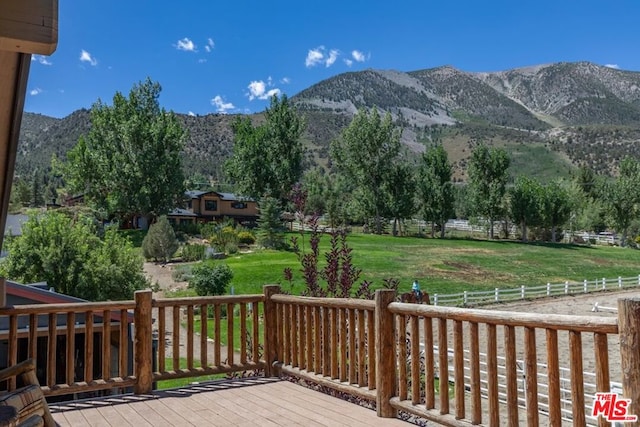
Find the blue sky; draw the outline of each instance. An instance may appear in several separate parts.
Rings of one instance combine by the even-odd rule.
[[[161,0],[63,1],[59,5],[59,44],[56,52],[48,57],[35,56],[32,61],[25,110],[61,118],[80,108],[89,108],[99,98],[110,104],[116,90],[127,94],[132,85],[149,77],[163,86],[160,102],[166,109],[181,113],[205,114],[218,112],[237,113],[262,111],[267,106],[269,94],[284,93],[291,96],[317,82],[340,73],[371,68],[410,71],[449,64],[466,71],[495,71],[550,62],[586,60],[627,70],[640,70],[640,33],[636,24],[640,18],[640,2],[635,0],[617,1],[564,0],[514,1],[343,0],[303,1],[276,0],[194,1],[172,2]]]

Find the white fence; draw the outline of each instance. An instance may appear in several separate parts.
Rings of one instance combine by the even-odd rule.
[[[572,412],[571,383],[571,372],[569,368],[560,367],[560,382],[561,412],[563,421],[572,421],[573,416]],[[540,413],[545,415],[549,414],[548,395],[548,385],[547,364],[537,363],[538,406]],[[524,361],[516,360],[517,369],[518,399],[518,406],[526,410],[526,374]],[[506,404],[506,358],[498,355],[498,389],[499,401]],[[596,389],[596,374],[589,372],[584,372],[584,400],[586,405],[591,405],[595,397]],[[488,398],[487,361],[486,353],[480,353],[480,373],[481,393],[484,398]],[[464,369],[465,387],[469,388],[471,383],[470,360],[470,354],[469,350],[464,350]],[[454,377],[454,350],[448,349],[448,369],[450,373],[450,378]],[[598,426],[597,419],[587,413],[586,418],[586,426]],[[621,383],[611,381],[610,390],[621,393],[623,388]],[[436,376],[438,371],[438,347],[434,345],[434,359]],[[424,358],[424,346],[421,344],[421,358]]]
[[[566,295],[570,295],[608,290],[616,290],[636,287],[640,287],[640,275],[635,277],[611,279],[602,278],[591,281],[585,280],[582,282],[567,282],[559,284],[548,284],[537,286],[522,286],[518,288],[511,288],[503,289],[497,288],[487,291],[465,291],[461,293],[451,294],[432,294],[431,299],[432,305],[466,306],[500,302],[515,301],[542,297]]]

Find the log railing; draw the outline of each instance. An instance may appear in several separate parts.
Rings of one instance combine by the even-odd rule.
[[[264,294],[230,296],[181,298],[154,300],[152,304],[157,310],[157,335],[159,342],[157,368],[153,375],[153,381],[235,372],[264,369],[261,328],[264,323]],[[165,343],[170,341],[172,356],[168,359]],[[172,324],[171,329],[167,328],[168,323]],[[184,328],[186,333],[180,333]]]
[[[270,300],[275,303],[276,317],[276,340],[279,358],[278,367],[282,373],[299,377],[355,395],[372,400],[376,399],[375,339],[374,302],[365,300],[330,298],[314,298],[273,295]]]
[[[279,294],[279,286],[266,286],[263,294],[154,300],[150,291],[137,291],[134,301],[91,303],[32,305],[0,308],[0,339],[8,342],[5,364],[12,365],[31,357],[36,358],[44,393],[49,396],[113,389],[130,390],[139,394],[152,392],[154,381],[262,369],[267,377],[282,373],[295,376],[376,402],[379,417],[393,417],[400,410],[446,425],[559,425],[564,421],[561,408],[561,367],[570,367],[571,422],[576,425],[605,421],[590,418],[591,401],[586,400],[584,371],[595,372],[595,391],[608,392],[612,380],[622,382],[624,397],[631,399],[630,414],[640,414],[640,300],[620,300],[618,318],[520,313],[396,303],[394,291],[378,290],[374,301],[346,299],[297,297]],[[613,356],[621,363],[608,363]]]
[[[133,367],[129,362],[132,349],[129,345],[131,317],[128,311],[136,308],[133,300],[120,302],[51,304],[27,305],[0,308],[0,321],[8,326],[0,335],[0,340],[7,340],[8,348],[6,364],[11,366],[30,357],[37,361],[37,371],[44,373],[44,378],[40,379],[45,395],[50,396],[83,392],[90,392],[112,388],[126,388],[134,385]],[[16,386],[14,378],[7,386],[10,391]]]

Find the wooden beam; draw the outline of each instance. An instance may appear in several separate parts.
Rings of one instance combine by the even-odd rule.
[[[58,0],[30,0],[8,1],[0,1],[0,50],[4,51],[48,55],[52,54],[56,49],[58,41]]]
[[[0,50],[0,187],[0,246],[2,243],[9,202],[9,197],[13,179],[19,132],[21,123],[31,56],[30,54],[10,52]]]

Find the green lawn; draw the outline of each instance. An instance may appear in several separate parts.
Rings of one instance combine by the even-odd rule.
[[[373,288],[381,288],[384,278],[394,278],[400,280],[400,291],[408,291],[413,280],[418,278],[424,291],[443,294],[456,293],[466,290],[484,290],[525,285],[531,286],[568,281],[575,281],[634,276],[640,273],[640,251],[627,248],[596,246],[591,247],[561,244],[526,244],[509,241],[494,241],[463,239],[436,239],[369,235],[354,233],[348,237],[348,242],[353,251],[353,264],[362,270],[361,280],[367,280],[373,283]],[[293,293],[300,293],[304,286],[299,263],[294,253],[283,251],[258,250],[252,253],[233,255],[225,260],[208,262],[226,262],[234,272],[232,284],[234,294],[261,293],[263,284],[281,284],[287,291],[290,285],[283,280],[284,267],[290,267],[294,273]],[[328,246],[329,236],[324,236],[321,243],[321,260]]]
[[[183,387],[195,382],[200,382],[213,381],[227,378],[228,374],[222,373],[220,374],[209,375],[194,377],[173,379],[169,380],[157,381],[157,389],[170,389],[174,388]],[[183,369],[187,368],[187,358],[180,358],[180,369]],[[172,366],[173,360],[172,358],[166,358],[166,365],[168,369]]]
[[[242,340],[247,338],[241,336],[240,323],[241,323],[239,315],[234,315],[233,320],[233,347],[235,352],[240,352]],[[228,339],[228,329],[227,331],[228,321],[226,318],[220,318],[220,341],[223,346],[227,346],[229,342]],[[215,328],[214,330],[215,323],[213,319],[207,319],[207,336],[213,340],[215,337]],[[253,317],[249,314],[246,320],[246,329],[252,337],[253,325]],[[258,322],[260,340],[261,342],[264,335],[264,330],[263,323]],[[194,322],[194,331],[200,331],[201,323],[200,319],[196,319]],[[247,350],[250,351],[249,345],[247,342]],[[224,354],[223,357],[227,357]]]

